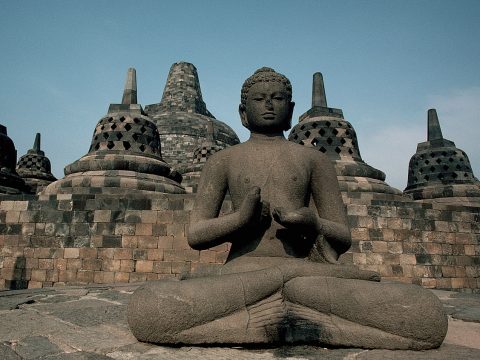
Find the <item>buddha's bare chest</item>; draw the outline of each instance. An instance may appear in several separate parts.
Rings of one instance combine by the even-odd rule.
[[[242,199],[247,191],[253,187],[259,187],[261,191],[262,200],[282,203],[286,201],[303,202],[310,188],[310,179],[309,172],[301,161],[295,161],[293,156],[285,151],[281,151],[274,149],[270,151],[262,149],[260,150],[255,148],[244,153],[241,161],[237,162],[228,168],[228,177],[229,189],[234,201]]]

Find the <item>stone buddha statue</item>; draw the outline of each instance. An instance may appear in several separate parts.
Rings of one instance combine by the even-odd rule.
[[[146,283],[133,294],[128,307],[128,321],[134,335],[141,341],[163,344],[263,344],[309,343],[318,345],[417,350],[439,347],[446,335],[447,321],[440,302],[432,293],[418,286],[395,283],[380,283],[378,274],[337,263],[338,256],[350,249],[351,238],[334,168],[329,159],[321,152],[287,141],[283,134],[290,126],[294,106],[290,81],[270,68],[261,68],[244,82],[239,110],[242,123],[252,133],[248,141],[225,149],[211,156],[203,169],[189,228],[188,242],[195,249],[205,249],[227,242],[232,244],[226,263],[215,273],[174,281],[161,281]],[[227,190],[230,194],[234,212],[223,216],[218,215]]]

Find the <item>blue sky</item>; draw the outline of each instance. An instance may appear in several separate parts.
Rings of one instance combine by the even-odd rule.
[[[0,99],[0,123],[7,126],[9,136],[14,140],[19,157],[31,148],[36,132],[42,132],[42,148],[51,160],[54,174],[63,177],[63,167],[84,155],[88,150],[95,124],[106,113],[109,104],[120,102],[127,68],[132,66],[137,69],[139,103],[146,105],[160,101],[170,65],[178,60],[192,62],[198,69],[204,99],[209,110],[219,119],[230,125],[243,141],[249,137],[247,131],[241,127],[237,111],[242,83],[254,70],[262,66],[271,66],[291,79],[296,107],[293,123],[310,107],[312,74],[317,71],[323,72],[329,106],[341,108],[356,130],[363,160],[387,173],[387,183],[402,190],[406,185],[409,158],[415,153],[417,143],[426,140],[426,118],[428,108],[437,108],[444,137],[453,141],[469,155],[475,175],[480,177],[480,153],[478,143],[480,132],[480,1],[405,0],[401,1],[160,1],[5,1],[1,3],[0,24],[0,77],[3,89]]]

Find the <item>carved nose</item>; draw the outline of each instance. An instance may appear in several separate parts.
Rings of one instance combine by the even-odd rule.
[[[270,109],[273,108],[272,104],[272,100],[270,99],[266,99],[265,102],[265,106]]]

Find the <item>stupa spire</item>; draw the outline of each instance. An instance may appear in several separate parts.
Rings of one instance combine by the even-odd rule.
[[[324,85],[323,77],[321,73],[320,72],[316,72],[313,76],[312,97],[312,108],[315,107],[327,107],[327,103]]]
[[[35,142],[34,140],[33,150],[37,151],[38,153],[40,150],[40,142],[41,137],[40,133],[36,133]]]
[[[122,104],[127,105],[133,104],[137,104],[137,91],[136,72],[135,68],[129,68],[127,72],[127,77],[123,94],[122,100]]]
[[[443,137],[436,110],[437,109],[429,109],[428,112],[428,128],[427,141],[437,140],[441,140],[444,138]]]
[[[177,112],[185,112],[199,114],[214,118],[212,114],[207,110],[205,102],[203,100],[199,79],[196,67],[193,64],[185,62],[177,62],[172,65],[170,69],[160,105],[162,111]]]
[[[32,149],[28,150],[27,153],[30,154],[37,154],[43,156],[46,154],[41,150],[41,135],[40,133],[36,133],[35,139],[34,142]]]

